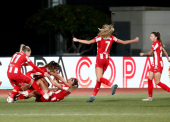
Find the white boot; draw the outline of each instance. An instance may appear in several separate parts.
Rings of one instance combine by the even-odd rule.
[[[145,99],[142,99],[142,101],[152,101],[153,98],[151,97],[149,97]]]
[[[30,94],[26,91],[19,91],[19,93],[26,97],[28,97],[28,94]]]
[[[7,98],[7,102],[10,103],[15,103],[13,99],[9,96]]]

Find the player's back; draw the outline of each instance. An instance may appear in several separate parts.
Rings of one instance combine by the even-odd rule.
[[[21,68],[21,65],[25,62],[29,60],[28,58],[27,60],[28,56],[27,58],[26,54],[18,52],[16,53],[12,56],[8,69],[8,72],[12,72],[16,73],[20,72]]]
[[[112,35],[111,36],[106,38],[101,38],[103,37],[98,36],[95,38],[94,38],[96,41],[98,46],[97,49],[98,47],[97,51],[97,55],[104,54],[108,54],[109,55],[112,44],[112,43],[117,41],[117,38]]]

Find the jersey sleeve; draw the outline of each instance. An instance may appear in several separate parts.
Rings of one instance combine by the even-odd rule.
[[[28,62],[33,68],[34,69],[36,70],[44,75],[45,72],[39,68],[34,64],[33,64],[31,60]]]
[[[95,37],[94,39],[96,43],[100,41],[101,41],[101,37],[99,36]]]
[[[32,73],[32,71],[30,71],[26,73],[26,77],[27,76],[32,79],[31,75]]]
[[[113,42],[117,42],[118,40],[118,38],[113,36]]]
[[[151,47],[151,50],[156,50],[158,47],[158,43],[153,43]]]
[[[26,62],[30,62],[31,61],[27,55],[26,58]]]

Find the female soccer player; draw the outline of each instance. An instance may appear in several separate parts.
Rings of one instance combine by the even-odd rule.
[[[51,62],[45,65],[46,66],[42,66],[38,67],[43,71],[46,72],[50,75],[55,76],[53,77],[57,80],[55,81],[60,81],[59,80],[63,82],[64,84],[68,84],[67,83],[63,77],[62,77],[58,74],[57,73],[60,68],[60,65],[54,61],[51,61]],[[26,76],[30,77],[30,78],[35,80],[36,81],[42,78],[44,78],[43,73],[42,75],[39,71],[38,71],[34,69],[26,73]],[[25,95],[23,96],[28,96],[28,92],[29,91],[30,93],[30,91],[35,89],[29,88],[29,90],[27,91],[27,90],[29,86],[29,85],[24,84],[22,88],[23,88],[24,91],[20,92],[22,91],[19,92]],[[55,82],[50,78],[48,78],[50,82],[51,82],[53,86],[58,87],[61,89],[65,89],[61,87],[60,84],[59,84],[56,82]],[[48,87],[49,85],[49,83],[48,82],[44,82]],[[45,92],[50,92],[49,90]],[[44,81],[46,79],[42,80]]]
[[[24,83],[30,84],[33,88],[39,92],[45,99],[48,99],[50,95],[49,94],[44,92],[36,83],[35,81],[25,75],[21,73],[21,68],[22,64],[26,63],[26,62],[30,65],[35,69],[43,74],[44,76],[49,77],[50,77],[48,73],[46,73],[40,69],[35,65],[33,63],[29,58],[30,54],[31,54],[31,50],[30,47],[26,46],[22,44],[21,44],[20,48],[20,52],[16,52],[12,57],[10,63],[8,67],[7,74],[8,77],[12,86],[14,86],[14,90],[13,88],[11,95],[8,97],[7,96],[7,101],[8,103],[12,103],[14,102],[14,98],[16,94],[17,94],[19,90],[20,91],[23,84]]]
[[[107,79],[103,77],[103,75],[107,68],[109,64],[109,57],[110,49],[112,45],[113,42],[116,42],[122,44],[129,44],[134,42],[138,42],[139,38],[137,36],[135,39],[131,40],[123,41],[113,36],[112,34],[114,31],[113,25],[108,25],[106,24],[102,26],[102,29],[99,29],[100,33],[99,31],[98,36],[93,39],[89,41],[87,40],[83,40],[75,38],[73,38],[73,41],[82,43],[87,44],[97,43],[98,45],[97,51],[96,64],[95,68],[97,80],[96,85],[94,89],[93,95],[90,98],[87,102],[93,102],[95,99],[95,97],[99,90],[101,85],[101,83],[103,83],[109,86],[112,88],[112,95],[114,95],[117,87],[119,86],[116,84],[111,87],[111,85],[113,85]]]
[[[17,99],[27,99],[32,97],[36,97],[36,100],[34,101],[39,102],[57,102],[63,99],[70,94],[71,94],[71,91],[77,89],[78,87],[78,80],[75,78],[70,78],[67,83],[69,85],[63,84],[61,84],[62,88],[64,87],[65,89],[54,90],[52,95],[50,96],[48,100],[46,100],[35,90],[31,91],[27,91],[29,92],[28,97],[25,97],[21,94]],[[42,78],[38,80],[37,83],[45,92],[48,88],[48,85],[44,82],[48,82],[43,78],[42,80]]]
[[[159,32],[152,32],[150,36],[150,40],[153,42],[151,48],[151,50],[149,52],[145,53],[140,53],[140,56],[149,55],[153,54],[153,60],[152,65],[149,72],[148,83],[148,93],[149,97],[145,99],[142,99],[142,101],[152,101],[153,88],[153,84],[152,81],[154,77],[155,79],[156,84],[162,88],[163,89],[169,92],[170,92],[170,88],[166,85],[161,82],[160,81],[163,68],[162,52],[164,53],[169,63],[170,61],[170,60],[167,53],[163,47],[164,47],[164,44],[162,43],[161,36]]]

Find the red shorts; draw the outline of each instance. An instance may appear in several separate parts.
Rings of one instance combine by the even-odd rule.
[[[99,67],[102,68],[105,72],[109,64],[109,59],[103,58],[105,59],[96,58],[96,63],[95,67]]]
[[[151,66],[150,71],[154,73],[160,72],[162,75],[163,67],[159,66],[160,67]]]
[[[17,86],[15,85],[20,86],[24,84],[22,83],[29,83],[31,80],[32,79],[27,76],[21,73],[16,73],[18,74],[14,73],[7,73],[9,79],[12,86]]]

